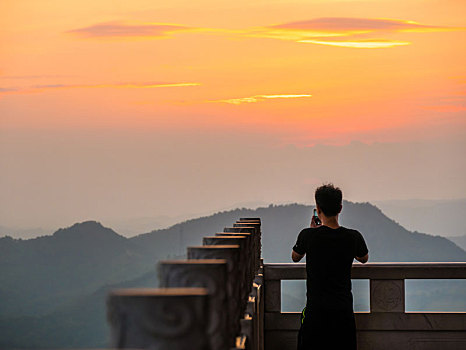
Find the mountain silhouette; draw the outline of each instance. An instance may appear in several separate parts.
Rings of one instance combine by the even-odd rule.
[[[107,228],[96,222],[90,221],[77,224],[65,229],[60,229],[51,236],[45,236],[28,240],[15,240],[8,237],[0,239],[0,295],[2,299],[0,306],[0,314],[2,318],[8,315],[40,315],[49,312],[59,305],[70,301],[77,297],[93,292],[102,285],[124,281],[140,275],[153,269],[156,262],[156,258],[149,256],[137,245]]]
[[[104,347],[107,337],[104,300],[108,290],[116,286],[136,287],[145,285],[156,286],[155,267],[158,260],[170,258],[181,258],[185,256],[187,246],[201,244],[203,236],[209,236],[221,231],[241,217],[262,217],[262,252],[265,262],[290,262],[291,249],[301,229],[309,226],[310,217],[313,207],[296,204],[285,205],[276,205],[255,209],[239,209],[221,212],[205,217],[189,220],[161,230],[157,230],[130,238],[126,238],[94,221],[83,222],[57,231],[52,235],[26,240],[14,239],[6,237],[0,239],[0,333],[0,347]],[[408,231],[385,215],[376,207],[368,203],[353,203],[345,201],[340,221],[342,225],[359,230],[365,238],[369,249],[370,261],[466,261],[466,252],[452,242],[442,237]],[[55,338],[55,329],[62,335]]]

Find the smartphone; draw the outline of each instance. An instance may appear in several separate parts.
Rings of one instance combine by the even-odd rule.
[[[319,218],[317,214],[317,210],[315,208],[313,211],[314,223],[315,221],[316,225],[320,225],[322,224],[320,219]]]

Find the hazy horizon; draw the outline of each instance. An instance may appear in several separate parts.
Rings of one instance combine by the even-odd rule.
[[[454,200],[430,200],[422,199],[375,201],[369,203],[378,207],[388,217],[394,220],[408,230],[446,237],[466,236],[466,220],[463,215],[466,207],[466,198]],[[104,226],[112,229],[119,234],[129,238],[155,230],[165,229],[175,224],[202,217],[211,216],[217,213],[239,209],[250,209],[254,210],[272,205],[277,206],[296,204],[313,206],[313,203],[305,203],[291,202],[289,203],[238,203],[209,212],[199,213],[191,213],[174,217],[164,216],[116,218],[100,218],[96,217],[79,219],[73,222],[41,227],[27,227],[21,226],[13,227],[0,224],[0,237],[9,236],[16,239],[30,239],[53,234],[59,229],[67,228],[77,223],[88,221],[94,221],[99,222]],[[431,213],[436,213],[443,211],[441,219],[448,217],[449,225],[440,220]],[[439,208],[442,204],[447,204],[447,213]],[[366,201],[352,203],[366,203]],[[419,216],[419,210],[423,215]]]

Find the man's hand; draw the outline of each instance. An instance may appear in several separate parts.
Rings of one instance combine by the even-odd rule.
[[[311,228],[315,228],[321,226],[321,224],[319,225],[316,223],[314,215],[312,215],[312,217],[310,225]]]
[[[365,263],[368,261],[368,254],[367,254],[363,257],[355,257],[356,260],[364,264]]]

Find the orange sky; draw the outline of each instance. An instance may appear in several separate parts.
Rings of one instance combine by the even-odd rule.
[[[132,0],[1,0],[0,5],[0,183],[0,223],[22,223],[27,216],[29,226],[60,217],[67,222],[80,219],[160,214],[207,213],[242,202],[306,202],[315,186],[326,180],[343,184],[349,199],[362,200],[409,198],[466,198],[464,145],[466,137],[466,0],[379,0],[290,0],[234,1],[212,0]],[[254,165],[254,176],[244,171],[241,176],[228,171],[230,164],[224,157]],[[346,173],[353,163],[359,169],[355,174]],[[397,173],[402,158],[403,175]]]
[[[2,125],[7,128],[64,127],[109,127],[234,128],[240,125],[311,144],[313,140],[346,141],[356,138],[371,141],[397,140],[403,137],[398,131],[433,125],[445,136],[465,128],[465,38],[465,1],[203,1],[199,2],[185,1],[41,1],[7,0],[0,3],[1,25],[0,107],[2,111]],[[421,137],[436,137],[434,131],[429,133]],[[390,137],[383,131],[395,130]]]

